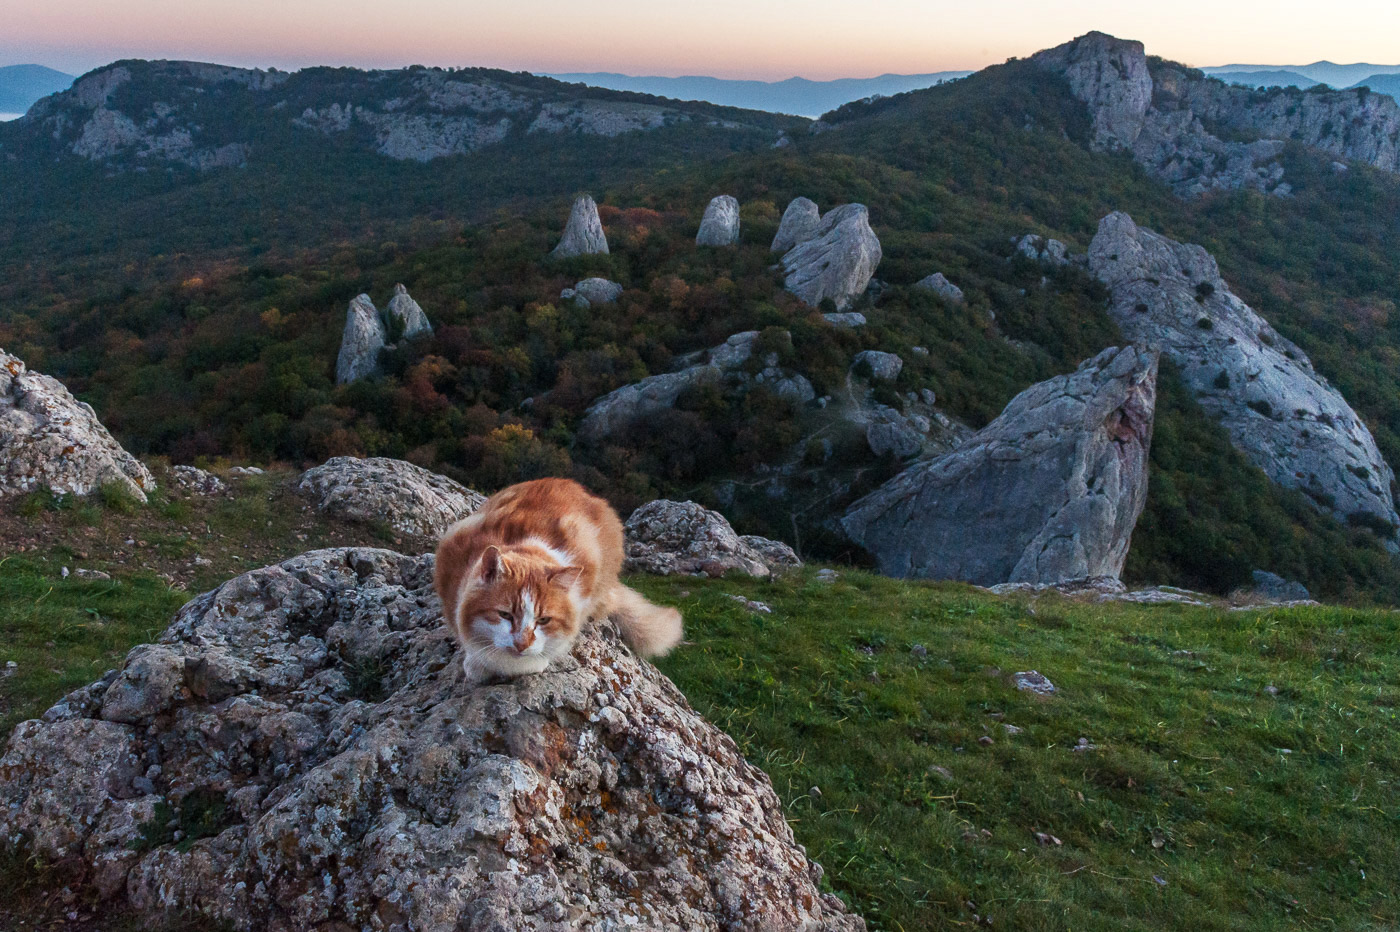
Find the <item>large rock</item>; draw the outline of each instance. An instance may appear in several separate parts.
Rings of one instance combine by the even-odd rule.
[[[583,196],[574,201],[562,239],[551,254],[559,259],[588,254],[608,254],[609,250],[605,234],[593,198],[589,196]]]
[[[1031,60],[1064,75],[1074,96],[1088,105],[1093,121],[1092,147],[1102,150],[1131,149],[1141,132],[1152,102],[1153,84],[1142,42],[1122,40],[1100,32],[1091,32],[1066,44],[1036,54]]]
[[[821,220],[818,205],[806,197],[799,197],[791,201],[781,218],[779,228],[770,247],[772,252],[786,252],[795,246],[814,237],[820,225]]]
[[[845,310],[865,291],[882,257],[881,244],[870,226],[867,208],[860,204],[846,204],[832,210],[822,217],[810,238],[800,241],[783,255],[781,262],[785,277],[785,288],[813,308],[829,297],[839,310]]]
[[[728,387],[745,391],[761,385],[780,397],[799,404],[812,400],[815,393],[810,381],[800,374],[778,366],[776,353],[763,359],[763,368],[756,373],[748,372],[744,365],[751,359],[759,337],[759,331],[746,331],[729,337],[726,343],[690,357],[693,362],[677,371],[650,376],[602,396],[589,407],[579,425],[578,438],[587,443],[595,443],[619,434],[674,406],[679,398],[688,391],[707,386]]]
[[[1127,214],[1117,212],[1104,217],[1090,248],[1091,271],[1111,288],[1110,313],[1128,339],[1162,350],[1177,365],[1183,379],[1208,415],[1222,423],[1236,447],[1277,483],[1304,491],[1319,507],[1345,519],[1400,525],[1391,493],[1392,470],[1382,457],[1369,430],[1336,389],[1314,370],[1307,356],[1231,292],[1211,254],[1199,246],[1180,244],[1137,226]]]
[[[1033,56],[1033,62],[1064,75],[1074,96],[1086,104],[1093,122],[1093,149],[1128,149],[1149,174],[1170,185],[1177,194],[1188,197],[1214,190],[1248,188],[1287,196],[1292,191],[1279,160],[1290,139],[1337,157],[1355,159],[1389,172],[1400,172],[1400,107],[1391,96],[1353,91],[1278,89],[1266,92],[1228,85],[1184,66],[1158,60],[1149,63],[1142,44],[1093,33]]]
[[[730,195],[722,195],[714,198],[707,206],[696,238],[697,246],[724,246],[737,245],[740,237],[740,207],[738,201]]]
[[[592,277],[578,282],[574,289],[576,296],[583,299],[593,305],[600,305],[614,302],[620,297],[624,290],[621,284],[599,277]]]
[[[402,338],[410,339],[420,335],[432,333],[432,326],[420,306],[409,294],[404,285],[396,283],[393,295],[387,307],[388,316],[402,322]]]
[[[156,927],[180,911],[241,932],[328,932],[332,930],[565,932],[572,929],[855,931],[865,925],[819,888],[820,870],[794,842],[781,802],[764,774],[746,762],[734,742],[695,713],[669,679],[626,649],[611,621],[586,625],[572,653],[543,673],[485,685],[467,682],[432,588],[432,558],[352,548],[312,552],[239,577],[185,605],[157,644],[135,650],[122,673],[72,693],[40,719],[17,725],[0,762],[0,847],[59,861]],[[133,667],[157,653],[174,681],[132,691]]]
[[[381,317],[368,295],[362,293],[351,301],[347,310],[346,320],[336,366],[336,384],[345,384],[377,373],[379,352],[385,347],[387,334]]]
[[[965,299],[963,291],[957,286],[947,279],[943,273],[936,272],[915,283],[915,288],[932,292],[950,303],[964,303]]]
[[[306,471],[298,481],[298,491],[314,499],[319,510],[338,518],[372,524],[386,523],[399,533],[438,537],[455,521],[476,511],[485,501],[484,496],[446,477],[401,460],[386,458],[362,458],[341,456]]]
[[[721,576],[730,571],[764,578],[803,565],[794,551],[785,544],[764,538],[750,536],[740,537],[722,515],[693,502],[657,500],[638,507],[625,522],[626,542],[626,571],[661,575],[698,574]]]
[[[21,359],[0,349],[0,498],[46,489],[58,494],[86,495],[112,482],[144,502],[147,490],[155,489],[155,482],[149,470],[115,441],[88,404],[77,401],[62,383],[49,376],[29,371]]]
[[[1118,576],[1127,555],[1131,533],[1146,500],[1148,458],[1153,421],[1157,353],[1130,347],[1107,349],[1072,373],[1034,385],[1014,398],[998,418],[949,454],[912,466],[850,508],[841,523],[847,534],[874,556],[881,572],[891,576],[962,580],[986,586],[1007,582],[1048,583],[1088,576]]]

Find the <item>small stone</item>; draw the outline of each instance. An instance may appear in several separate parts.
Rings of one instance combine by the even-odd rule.
[[[819,799],[823,796],[822,792],[818,786],[813,786],[809,788],[809,795],[814,798]]]
[[[1017,689],[1032,692],[1039,695],[1050,695],[1056,691],[1056,687],[1047,677],[1035,670],[1016,672],[1013,677],[1013,681]]]
[[[1276,686],[1271,684],[1266,686],[1264,691],[1269,695],[1274,697],[1278,696],[1280,691]]]
[[[985,735],[978,738],[978,744],[985,746],[991,746],[994,742],[992,737]]]
[[[914,644],[910,652],[915,659],[926,659],[928,655],[928,650],[923,644]]]

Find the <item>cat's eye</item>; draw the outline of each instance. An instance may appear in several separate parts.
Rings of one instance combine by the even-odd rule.
[[[546,627],[551,624],[554,620],[552,617],[545,616],[537,619],[536,625],[540,627]]]
[[[502,610],[498,610],[498,615],[502,621],[513,622],[514,618],[513,614],[510,612]]]

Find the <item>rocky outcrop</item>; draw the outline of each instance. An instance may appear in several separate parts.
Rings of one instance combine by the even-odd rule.
[[[379,352],[385,347],[387,335],[382,318],[367,294],[360,294],[350,302],[348,309],[336,366],[336,384],[345,384],[377,373]]]
[[[864,314],[857,312],[824,313],[823,318],[829,323],[835,326],[847,329],[852,329],[867,325],[868,321]]]
[[[696,238],[696,245],[701,246],[729,246],[738,244],[740,236],[740,207],[738,201],[730,195],[722,195],[714,198],[707,206]]]
[[[916,464],[852,506],[840,522],[847,534],[874,556],[881,572],[891,576],[962,580],[986,586],[1007,582],[1048,583],[1088,576],[1118,576],[1127,555],[1131,534],[1146,499],[1148,456],[1153,423],[1157,353],[1131,348],[1110,348],[1068,374],[1035,385],[1015,397],[997,419],[949,454]]]
[[[798,197],[791,201],[783,213],[778,230],[770,248],[772,252],[786,252],[799,244],[815,237],[821,221],[818,205],[806,197]]]
[[[621,285],[604,278],[594,277],[579,281],[572,289],[565,289],[561,294],[561,299],[581,301],[588,305],[601,305],[615,302],[621,295],[624,289]]]
[[[1093,120],[1092,148],[1103,150],[1127,149],[1149,173],[1170,185],[1180,195],[1190,197],[1209,191],[1244,187],[1286,196],[1291,190],[1279,160],[1285,141],[1296,141],[1335,156],[1355,159],[1390,172],[1400,171],[1400,107],[1393,98],[1360,90],[1332,91],[1324,87],[1306,90],[1276,88],[1265,91],[1233,86],[1171,62],[1149,63],[1141,43],[1119,40],[1101,33],[1092,33],[1038,54],[1031,60],[1066,77],[1073,95],[1086,104]]]
[[[99,897],[123,903],[154,927],[182,911],[235,930],[519,930],[613,929],[856,932],[865,925],[819,888],[821,871],[796,843],[767,776],[746,762],[734,742],[695,713],[668,679],[625,647],[611,621],[587,625],[570,655],[540,674],[483,684],[467,682],[432,588],[432,558],[352,548],[312,552],[239,577],[185,605],[157,643],[133,649],[121,672],[69,694],[43,716],[16,726],[0,763],[0,846],[70,867]]]
[[[174,485],[184,491],[195,495],[206,496],[222,494],[228,490],[226,484],[215,475],[205,470],[189,465],[174,465],[170,470]]]
[[[608,254],[609,250],[605,234],[597,210],[596,204],[590,196],[583,196],[574,201],[565,230],[560,242],[550,254],[557,258],[566,258],[588,254]]]
[[[897,354],[873,350],[866,350],[859,353],[854,357],[852,367],[854,372],[863,366],[868,368],[872,379],[883,381],[894,381],[899,375],[903,368],[904,362]]]
[[[1153,84],[1142,43],[1118,39],[1100,32],[1091,32],[1073,41],[1037,54],[1031,60],[1061,74],[1066,78],[1075,97],[1088,105],[1093,122],[1092,146],[1099,150],[1131,149],[1141,132],[1152,100]]]
[[[731,336],[726,343],[700,354],[701,358],[677,371],[650,376],[614,391],[595,401],[586,412],[578,428],[578,439],[588,443],[595,443],[617,435],[672,407],[684,392],[706,386],[719,386],[746,391],[761,386],[796,405],[811,401],[815,395],[812,385],[804,376],[778,366],[777,354],[770,354],[762,360],[763,368],[756,373],[746,371],[745,364],[752,358],[759,336],[758,331],[748,331]]]
[[[839,310],[846,310],[866,289],[882,257],[880,241],[870,226],[868,212],[863,204],[845,204],[823,215],[807,239],[800,239],[781,257],[785,288],[810,306],[816,307],[825,299],[831,299]],[[794,237],[804,231],[803,214],[800,210],[788,232]],[[782,239],[785,231],[781,227],[777,238]],[[786,212],[783,223],[787,225]]]
[[[530,78],[518,82],[505,74],[484,69],[442,69],[415,67],[393,71],[308,69],[292,74],[177,61],[128,61],[83,75],[70,89],[39,102],[19,124],[32,127],[34,140],[60,153],[102,163],[116,170],[173,163],[201,170],[243,166],[269,139],[301,136],[314,146],[315,136],[338,137],[338,145],[363,148],[392,159],[423,162],[523,143],[531,136],[572,134],[608,138],[701,120],[722,131],[752,134],[755,142],[771,138],[772,126],[765,128],[728,119],[702,104],[626,99],[606,91]],[[209,120],[211,101],[230,119]]]
[[[21,359],[0,349],[0,498],[41,490],[62,494],[87,495],[112,482],[143,502],[156,484],[149,470],[115,441],[88,404],[78,401],[61,382],[49,376],[29,371]]]
[[[947,279],[943,273],[936,272],[915,283],[914,288],[929,291],[949,302],[960,304],[965,302],[964,292],[957,286]]]
[[[1013,240],[1017,254],[1037,262],[1052,266],[1062,266],[1070,264],[1074,259],[1065,244],[1058,240],[1033,234],[1027,234],[1017,239]]]
[[[707,575],[717,577],[732,571],[763,578],[801,566],[802,562],[787,544],[759,537],[737,535],[725,517],[693,502],[657,500],[637,508],[625,522],[626,542],[626,571],[666,575]]]
[[[487,500],[484,496],[446,477],[401,460],[386,458],[359,458],[346,456],[334,458],[303,473],[298,483],[298,491],[314,500],[318,510],[337,518],[371,524],[383,523],[400,533],[438,538],[456,521],[476,511]]]
[[[390,301],[386,310],[390,318],[395,319],[402,325],[402,338],[409,339],[425,334],[432,334],[432,326],[419,304],[410,296],[404,285],[396,284]]]
[[[1319,507],[1344,520],[1400,525],[1391,494],[1392,471],[1381,456],[1369,430],[1336,389],[1314,370],[1307,356],[1231,292],[1212,256],[1199,246],[1180,244],[1137,226],[1127,214],[1116,212],[1102,219],[1090,249],[1091,271],[1111,289],[1110,313],[1128,339],[1162,350],[1176,364],[1183,380],[1207,414],[1221,423],[1237,448],[1277,483],[1303,491]]]

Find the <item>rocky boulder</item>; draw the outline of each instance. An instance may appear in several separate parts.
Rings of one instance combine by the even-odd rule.
[[[578,282],[573,289],[573,296],[586,302],[590,305],[600,305],[616,302],[623,292],[622,285],[601,277],[592,277]]]
[[[192,494],[203,496],[222,494],[227,490],[226,484],[215,475],[205,470],[189,465],[176,465],[170,468],[174,486]]]
[[[574,201],[563,236],[551,255],[557,258],[565,258],[588,254],[608,254],[609,250],[605,234],[598,215],[596,203],[590,196],[583,196]]]
[[[731,570],[764,579],[803,564],[795,552],[785,544],[760,537],[740,537],[723,516],[693,502],[657,500],[637,508],[625,522],[627,572],[644,572],[659,575],[700,574],[720,577]]]
[[[1033,234],[1027,234],[1014,241],[1017,254],[1021,255],[1031,260],[1054,266],[1062,266],[1071,263],[1071,256],[1067,247],[1062,241]]]
[[[1069,374],[1034,385],[1013,399],[997,419],[947,455],[915,464],[869,495],[853,504],[840,522],[848,535],[874,555],[881,572],[891,576],[962,580],[986,586],[1007,582],[1048,583],[1089,576],[1118,576],[1127,555],[1131,534],[1146,499],[1148,456],[1153,423],[1157,353],[1131,347],[1107,349]]]
[[[1311,594],[1303,584],[1264,570],[1254,570],[1251,577],[1252,587],[1243,593],[1244,598],[1254,602],[1281,603],[1311,601]]]
[[[239,577],[185,605],[157,643],[133,649],[123,670],[66,696],[42,718],[18,724],[0,761],[0,847],[63,864],[101,897],[123,902],[154,927],[183,912],[239,932],[380,929],[390,932],[607,929],[857,932],[865,925],[819,888],[821,871],[795,842],[769,778],[746,762],[734,742],[695,713],[669,679],[627,650],[610,620],[586,626],[571,654],[543,673],[479,685],[463,680],[460,649],[445,627],[432,586],[432,558],[349,548],[312,552]]]
[[[705,210],[696,239],[697,246],[729,246],[738,244],[740,236],[740,207],[738,201],[730,195],[721,195],[712,199]]]
[[[344,384],[376,374],[379,367],[378,360],[379,354],[386,344],[387,334],[381,317],[368,295],[362,293],[351,301],[347,310],[346,320],[336,366],[336,384]]]
[[[400,533],[437,538],[456,521],[476,511],[486,500],[484,496],[446,477],[401,460],[386,458],[360,458],[344,456],[334,458],[303,473],[298,483],[298,491],[312,499],[319,510],[341,519],[374,524],[384,522]]]
[[[815,307],[829,297],[839,310],[846,310],[866,289],[882,257],[881,244],[870,226],[867,208],[860,204],[846,204],[832,210],[822,217],[809,238],[799,241],[783,255],[781,263],[785,278],[785,288],[810,306]]]
[[[579,425],[578,437],[586,443],[595,443],[619,434],[674,406],[683,393],[706,385],[746,390],[762,385],[780,397],[799,405],[812,400],[815,393],[810,381],[800,374],[779,366],[776,354],[770,354],[762,360],[763,368],[753,374],[744,365],[752,358],[759,336],[759,331],[747,331],[731,336],[724,344],[690,357],[687,365],[677,371],[650,376],[602,396],[589,407]]]
[[[432,334],[432,328],[430,322],[418,303],[410,296],[404,285],[396,283],[386,314],[402,323],[402,338],[410,339],[423,334]]]
[[[1122,40],[1100,32],[1091,32],[1068,43],[1036,54],[1031,61],[1064,75],[1074,96],[1088,105],[1093,122],[1092,146],[1097,150],[1131,149],[1142,130],[1153,96],[1153,82],[1149,71],[1144,47],[1141,42]]]
[[[815,237],[821,221],[818,205],[806,197],[799,197],[791,201],[781,217],[779,228],[770,247],[772,252],[786,252],[800,243],[805,242]]]
[[[882,381],[893,381],[898,377],[903,368],[904,362],[897,354],[873,350],[866,350],[859,353],[853,358],[852,372],[859,370],[863,366],[869,369],[871,379]]]
[[[964,303],[965,299],[963,291],[946,278],[942,272],[934,273],[915,283],[914,288],[929,291],[952,303]]]
[[[1400,524],[1391,494],[1392,471],[1381,455],[1369,430],[1336,389],[1314,370],[1307,356],[1231,292],[1211,254],[1199,246],[1180,244],[1137,226],[1127,214],[1116,212],[1103,218],[1090,249],[1090,270],[1111,289],[1110,313],[1128,339],[1160,350],[1171,358],[1204,411],[1223,425],[1235,446],[1278,484],[1303,491],[1317,506],[1342,520],[1395,527]]]
[[[0,498],[46,489],[56,494],[87,495],[112,482],[143,502],[156,484],[150,471],[113,438],[88,404],[78,401],[61,382],[49,376],[29,371],[21,359],[0,349]]]

